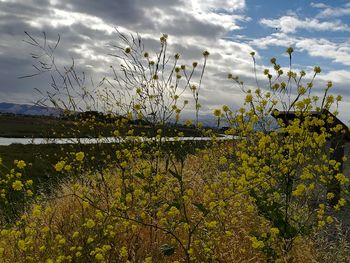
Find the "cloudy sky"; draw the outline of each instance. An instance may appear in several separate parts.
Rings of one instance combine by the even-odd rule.
[[[344,100],[340,108],[342,121],[350,120],[350,4],[348,0],[318,1],[295,0],[291,1],[269,0],[101,0],[25,0],[0,0],[0,102],[30,103],[39,97],[34,88],[44,90],[49,89],[49,81],[46,75],[33,78],[21,79],[17,77],[33,73],[31,56],[32,48],[22,40],[27,39],[24,30],[36,37],[42,36],[42,31],[46,32],[48,39],[53,41],[60,33],[61,41],[56,56],[58,63],[69,65],[71,58],[75,58],[80,70],[87,72],[96,81],[109,74],[110,66],[117,61],[108,55],[111,51],[110,46],[116,39],[115,27],[124,32],[140,33],[145,41],[146,49],[153,51],[157,50],[156,40],[164,33],[169,35],[170,52],[182,53],[183,63],[191,65],[192,61],[201,61],[203,50],[209,50],[210,55],[200,99],[204,106],[204,111],[210,111],[219,105],[226,104],[236,108],[242,104],[242,92],[225,78],[228,72],[238,75],[249,84],[254,84],[253,65],[250,52],[255,51],[259,71],[268,66],[270,57],[276,56],[281,65],[288,66],[288,60],[284,51],[291,45],[296,52],[293,59],[294,67],[310,72],[315,64],[321,66],[322,73],[316,82],[316,93],[324,88],[328,80],[332,80],[334,84],[333,92],[342,95]]]

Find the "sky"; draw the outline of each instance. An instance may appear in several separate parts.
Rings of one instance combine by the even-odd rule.
[[[22,40],[28,40],[24,31],[39,39],[44,31],[49,41],[57,39],[59,33],[61,40],[55,55],[59,65],[69,65],[73,57],[78,70],[83,71],[97,82],[102,78],[110,75],[110,65],[118,65],[118,61],[109,55],[113,51],[111,47],[117,38],[115,27],[123,32],[138,33],[143,37],[147,51],[154,52],[159,48],[158,39],[163,34],[168,34],[169,52],[180,53],[183,64],[191,65],[193,61],[202,62],[202,54],[205,49],[210,52],[207,69],[200,95],[200,101],[203,106],[202,111],[207,113],[224,104],[237,109],[243,102],[243,95],[240,89],[227,79],[228,72],[240,76],[249,86],[255,83],[252,59],[250,53],[255,52],[258,73],[269,66],[270,57],[276,57],[281,66],[288,66],[288,58],[285,51],[288,46],[294,47],[293,62],[293,69],[304,70],[311,75],[315,65],[322,67],[322,72],[315,82],[315,93],[320,95],[329,80],[335,84],[332,93],[343,95],[343,101],[340,105],[340,118],[346,123],[350,118],[350,2],[343,0],[324,1],[238,0],[92,0],[0,0],[0,102],[30,103],[37,100],[39,96],[35,89],[43,91],[50,89],[50,82],[47,75],[23,79],[18,77],[33,73],[31,54],[33,48]],[[259,83],[264,87],[263,74],[258,74]]]

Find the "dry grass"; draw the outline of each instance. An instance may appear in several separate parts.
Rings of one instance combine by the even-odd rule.
[[[150,226],[159,224],[157,217],[150,217],[141,222],[136,222],[141,213],[147,210],[147,206],[142,207],[136,199],[135,207],[131,207],[128,217],[136,220],[127,220],[115,215],[112,205],[116,198],[114,193],[122,188],[121,173],[117,169],[105,171],[103,181],[100,174],[92,174],[65,184],[57,197],[42,203],[41,216],[30,213],[18,224],[10,229],[18,232],[13,235],[3,236],[0,245],[4,250],[3,262],[42,262],[49,257],[58,259],[60,255],[74,255],[76,250],[72,253],[72,247],[82,246],[86,257],[81,261],[73,257],[71,262],[92,262],[96,262],[94,256],[87,255],[97,247],[108,244],[112,247],[104,256],[104,262],[125,262],[126,258],[119,257],[122,246],[126,248],[130,262],[144,262],[145,258],[151,256],[154,262],[185,262],[184,253],[172,235],[160,228]],[[260,215],[247,193],[240,193],[227,200],[224,207],[208,215],[198,229],[192,240],[193,257],[203,260],[205,252],[209,250],[212,256],[206,262],[267,262],[266,254],[260,249],[253,249],[250,237],[266,235],[270,228],[269,222]],[[183,168],[183,181],[187,188],[194,189],[194,194],[191,198],[191,203],[205,203],[205,193],[209,187],[219,197],[222,193],[226,183],[219,180],[222,171],[226,169],[225,165],[220,165],[217,158],[212,158],[208,161],[203,160],[204,153],[210,156],[221,156],[232,150],[232,145],[220,145],[204,152],[189,156],[185,161]],[[349,262],[350,248],[343,235],[332,241],[326,240],[327,233],[319,232],[311,239],[304,238],[297,239],[291,252],[282,256],[283,246],[279,238],[272,240],[271,246],[275,251],[277,256],[275,262]],[[173,189],[176,185],[176,179],[167,176],[164,180],[164,200],[171,201]],[[192,223],[201,218],[201,213],[193,206],[189,205],[187,212],[191,217]],[[27,250],[20,250],[17,241],[26,236],[31,235],[30,243]],[[165,256],[159,248],[165,244],[175,245],[175,252],[170,256]],[[130,176],[141,170],[142,160],[134,160],[129,171]],[[175,232],[179,239],[185,241],[187,237],[185,229],[181,228]],[[93,218],[97,225],[92,229],[87,229],[84,224],[88,218]],[[219,221],[213,229],[204,228],[204,222]],[[99,210],[106,210],[106,216],[99,220],[96,215]],[[57,245],[57,234],[65,238],[65,244]],[[135,189],[141,188],[141,181],[133,179]],[[174,169],[182,170],[180,163],[176,163]],[[79,238],[72,238],[74,232],[79,232]],[[90,205],[86,205],[87,197],[93,200]],[[86,243],[89,237],[95,240],[90,244]],[[160,169],[165,169],[165,163],[160,163]],[[48,248],[41,251],[43,244]],[[45,228],[49,229],[47,233],[43,233]],[[98,210],[94,205],[98,204]]]

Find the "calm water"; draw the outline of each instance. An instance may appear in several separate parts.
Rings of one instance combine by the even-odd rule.
[[[123,142],[127,140],[135,140],[135,137],[131,138],[103,137],[105,138],[56,138],[58,139],[50,138],[8,138],[0,137],[0,145],[5,146],[13,144],[74,144],[79,143],[86,144],[109,143],[118,143]],[[176,138],[172,137],[167,137],[163,139],[166,141],[174,141],[178,140],[183,141],[207,141],[213,139],[210,137],[180,137]],[[137,140],[145,141],[154,140],[155,138],[136,137]],[[223,136],[218,138],[220,140],[228,140],[234,138],[231,136]]]
[[[86,144],[107,143],[116,143],[121,141],[120,139],[112,137],[108,138],[6,138],[0,137],[0,145],[5,146],[13,144],[74,144],[79,143]]]

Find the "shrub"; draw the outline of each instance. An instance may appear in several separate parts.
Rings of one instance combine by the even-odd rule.
[[[4,261],[14,262],[120,262],[225,262],[248,261],[260,262],[289,261],[306,262],[317,258],[312,252],[312,234],[334,221],[334,211],[343,209],[346,205],[348,179],[341,173],[339,160],[333,160],[328,153],[327,142],[333,135],[344,133],[343,127],[332,125],[336,112],[330,113],[342,98],[327,95],[332,83],[328,84],[321,99],[312,95],[313,81],[321,69],[316,67],[310,81],[303,86],[304,72],[295,73],[291,68],[292,48],[287,49],[290,59],[290,67],[286,74],[274,59],[270,59],[276,76],[273,76],[267,68],[264,72],[268,79],[269,87],[265,89],[258,87],[254,90],[248,89],[240,79],[229,74],[229,79],[239,86],[246,95],[243,107],[235,111],[226,106],[213,112],[219,122],[225,122],[229,128],[226,132],[230,139],[223,141],[211,130],[201,128],[198,119],[199,91],[209,53],[203,52],[204,60],[197,85],[193,82],[194,72],[199,66],[197,62],[193,63],[188,73],[186,65],[178,66],[179,54],[173,56],[173,64],[168,68],[167,45],[167,35],[160,37],[160,50],[152,61],[148,52],[144,52],[141,37],[127,37],[119,32],[120,39],[126,47],[118,46],[120,53],[115,56],[123,61],[121,68],[122,76],[115,72],[116,86],[106,79],[102,82],[119,89],[109,89],[102,97],[110,107],[108,112],[116,118],[112,139],[100,138],[99,143],[111,143],[119,146],[106,156],[103,164],[97,168],[81,165],[89,162],[95,158],[82,151],[72,153],[53,165],[58,173],[79,175],[70,177],[56,198],[42,198],[36,203],[11,226],[4,226],[1,232],[0,251]],[[177,121],[186,102],[179,106],[180,97],[187,88],[192,93],[195,107],[195,127],[202,135],[210,136],[211,140],[198,146],[193,143],[191,152],[185,150],[187,143],[180,140],[182,132],[170,142],[163,133],[168,127],[167,122],[173,115]],[[155,136],[150,138],[134,136],[134,118],[144,121],[142,125],[149,125]],[[74,89],[72,78],[78,75],[71,66],[67,71],[58,75],[63,84],[63,91]],[[56,105],[68,105],[67,110],[77,109],[77,104],[71,96],[56,98],[61,93],[48,97]],[[277,108],[282,108],[285,114],[293,113],[296,117],[287,121]],[[12,189],[16,191],[23,186],[15,181]],[[54,64],[53,53],[47,53]],[[271,114],[276,117],[278,126],[272,119]],[[325,123],[329,123],[330,129],[323,128]],[[82,85],[76,78],[78,88]],[[330,186],[337,185],[334,192]],[[92,127],[96,120],[91,118]]]

